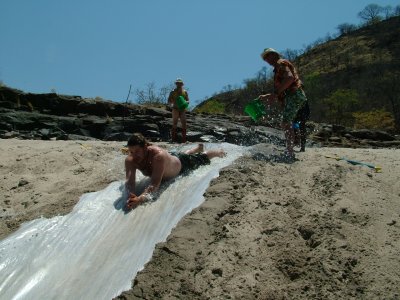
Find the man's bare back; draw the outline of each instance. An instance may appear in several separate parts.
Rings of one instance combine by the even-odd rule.
[[[184,168],[181,159],[184,158],[169,154],[166,150],[151,144],[140,134],[133,134],[128,141],[128,155],[125,160],[126,180],[125,184],[128,192],[127,208],[130,209],[135,207],[139,204],[151,198],[151,194],[158,191],[162,181],[171,179],[179,175]],[[204,148],[202,144],[197,145],[199,146],[184,152],[187,155],[203,152],[201,156],[209,163],[209,159],[216,157],[221,157],[225,155],[225,153],[222,149],[218,150],[211,150],[204,152]],[[135,188],[136,170],[141,171],[145,176],[149,176],[151,178],[151,182],[145,189],[143,193],[139,196],[135,195]]]
[[[162,168],[164,171],[162,176],[162,180],[167,180],[176,177],[179,173],[181,168],[181,164],[178,158],[170,154],[166,150],[154,145],[152,145],[147,147],[147,153],[144,153],[145,157],[141,160],[138,161],[134,156],[130,155],[127,156],[126,161],[130,169],[137,169],[141,171],[143,175],[151,177],[153,173],[153,166],[156,166],[156,168]]]

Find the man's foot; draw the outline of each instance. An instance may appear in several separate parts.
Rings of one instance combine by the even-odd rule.
[[[198,147],[199,151],[199,153],[204,152],[204,144],[203,143],[199,143],[197,147]]]
[[[225,157],[227,153],[222,149],[215,150],[217,151],[217,157],[221,157],[219,158]]]
[[[200,153],[204,152],[204,144],[200,143],[196,146],[196,147],[189,150],[186,150],[185,153],[187,154],[191,154]]]
[[[295,157],[294,153],[290,154],[290,153],[286,151],[282,153],[277,155],[275,154],[268,156],[266,160],[271,161],[277,163],[286,163],[290,164],[296,161],[297,160]]]
[[[295,162],[293,161],[297,161],[296,160],[294,152],[289,152],[286,150],[281,156],[281,162],[290,163]]]
[[[209,159],[211,159],[215,157],[217,157],[221,158],[226,156],[226,152],[222,149],[218,149],[214,150],[209,150],[205,152],[207,155]]]

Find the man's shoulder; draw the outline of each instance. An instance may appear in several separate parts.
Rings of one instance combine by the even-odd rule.
[[[152,158],[151,159],[153,163],[153,164],[158,163],[162,163],[168,160],[169,153],[164,149],[160,147],[153,145],[155,146],[150,146],[149,149],[151,153]]]
[[[282,59],[282,58],[278,60],[276,64],[279,66],[288,66],[292,65],[291,62],[286,59]]]
[[[154,155],[163,155],[168,152],[164,149],[156,145],[150,145],[152,146],[148,146],[148,150]]]
[[[129,156],[126,156],[125,160],[125,164],[131,168],[132,168],[136,169],[137,167],[137,165],[135,161],[132,156],[128,155]]]

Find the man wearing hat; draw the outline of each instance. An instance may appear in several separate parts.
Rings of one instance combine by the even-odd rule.
[[[286,151],[285,155],[288,160],[294,160],[295,157],[293,148],[294,144],[294,131],[292,125],[296,117],[299,110],[303,108],[307,101],[306,96],[302,88],[302,83],[295,68],[292,63],[285,59],[282,59],[280,54],[272,48],[266,48],[261,54],[262,59],[272,66],[274,67],[274,88],[273,93],[258,96],[261,99],[267,100],[268,104],[278,101],[281,103],[283,111],[282,112],[282,121],[281,126],[284,131],[286,140]]]
[[[180,108],[177,102],[178,98],[182,96],[187,103],[185,106],[189,103],[189,97],[187,91],[183,89],[184,82],[181,78],[177,78],[175,82],[176,88],[170,92],[168,99],[168,103],[172,106],[172,117],[173,121],[172,132],[172,141],[175,142],[177,141],[177,127],[178,119],[180,119],[182,127],[182,142],[185,143],[186,141],[186,135],[187,129],[186,116],[185,112],[186,108]]]

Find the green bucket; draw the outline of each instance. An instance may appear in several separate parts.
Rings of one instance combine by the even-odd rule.
[[[182,111],[186,109],[187,108],[189,104],[188,103],[184,97],[185,96],[179,96],[176,101],[176,103],[178,110]]]
[[[259,98],[252,100],[251,102],[246,105],[244,110],[254,121],[258,121],[261,117],[266,115],[267,114],[266,111],[264,104],[261,102]]]

